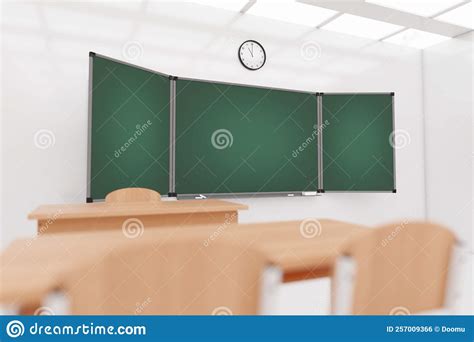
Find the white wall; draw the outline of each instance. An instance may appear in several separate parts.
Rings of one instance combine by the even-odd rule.
[[[424,111],[425,115],[426,155],[427,213],[427,217],[431,220],[445,224],[455,230],[459,238],[465,241],[472,247],[473,230],[472,225],[472,216],[473,210],[472,189],[474,173],[472,169],[473,145],[472,138],[473,120],[473,71],[472,67],[473,59],[473,36],[472,32],[427,49],[423,50]]]
[[[423,111],[420,51],[280,22],[187,4],[168,5],[151,3],[141,7],[130,2],[96,5],[89,3],[43,3],[24,4],[11,2],[4,4],[3,13],[2,112],[4,123],[2,131],[3,182],[2,246],[20,236],[35,234],[35,225],[26,219],[27,214],[38,205],[48,203],[82,202],[85,198],[86,180],[87,94],[88,54],[90,50],[175,75],[316,91],[394,91],[396,95],[396,128],[408,131],[411,137],[410,145],[397,151],[397,194],[331,194],[310,198],[261,198],[240,200],[252,208],[241,216],[242,222],[299,219],[306,217],[329,217],[372,225],[407,218],[424,218]],[[263,69],[257,72],[246,71],[236,58],[237,47],[246,39],[258,39],[266,49],[269,58]],[[45,150],[35,147],[34,135],[41,128],[54,133],[55,144]],[[320,51],[320,57],[308,61],[302,50],[309,45]],[[130,42],[138,42],[140,53],[135,60],[129,52]]]

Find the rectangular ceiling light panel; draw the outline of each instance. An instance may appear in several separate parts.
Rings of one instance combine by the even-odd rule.
[[[382,6],[425,17],[429,17],[441,12],[464,1],[465,0],[366,0],[366,2],[371,3]]]
[[[470,3],[465,4],[434,18],[434,19],[461,26],[472,29],[474,28],[474,7],[472,2],[468,2]]]
[[[305,4],[290,0],[282,1],[257,0],[257,1],[246,13],[254,15],[291,23],[301,25],[315,27],[336,14],[337,12],[332,10],[326,9],[311,5]]]
[[[408,29],[389,38],[384,41],[396,44],[422,49],[437,44],[446,40],[450,39],[450,37],[443,36],[414,29]]]

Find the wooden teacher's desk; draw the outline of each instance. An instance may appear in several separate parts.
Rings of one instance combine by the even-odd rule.
[[[107,230],[113,229],[142,230],[151,227],[199,225],[212,224],[229,224],[238,222],[238,210],[244,210],[249,209],[246,205],[219,200],[202,200],[168,201],[150,202],[110,203],[102,202],[78,204],[44,205],[39,207],[29,214],[28,218],[38,221],[38,234],[46,234],[50,233]]]

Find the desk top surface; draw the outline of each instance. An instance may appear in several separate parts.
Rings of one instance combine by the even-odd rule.
[[[110,217],[136,215],[158,215],[211,212],[220,212],[242,210],[248,209],[247,205],[220,200],[210,199],[204,200],[192,200],[145,202],[117,203],[109,203],[103,202],[71,204],[43,205],[38,207],[28,215],[29,219],[41,220],[46,219],[67,219],[97,217]]]
[[[357,237],[371,230],[365,226],[327,219],[318,220],[317,229],[313,232],[309,230],[304,231],[304,225],[306,221],[289,221],[265,223],[239,224],[216,224],[175,227],[146,228],[138,238],[131,239],[126,237],[122,230],[83,232],[59,233],[41,236],[33,239],[19,239],[10,244],[1,255],[1,266],[12,265],[24,265],[46,261],[45,267],[56,268],[64,263],[72,263],[89,257],[94,258],[101,254],[109,253],[111,249],[131,245],[150,246],[157,249],[163,243],[177,242],[190,239],[195,239],[204,246],[217,243],[221,240],[258,249],[267,255],[268,260],[279,265],[285,269],[291,269],[297,267],[295,260],[300,260],[301,268],[308,264],[313,264],[312,260],[319,259],[324,263],[333,256],[338,254],[341,246],[352,238]]]
[[[120,231],[104,231],[50,234],[33,239],[21,239],[14,242],[2,253],[0,268],[5,276],[10,279],[41,279],[48,273],[48,278],[40,289],[51,286],[51,279],[59,280],[69,271],[100,259],[112,252],[137,246],[141,249],[148,248],[157,252],[162,244],[194,240],[200,248],[213,244],[228,243],[236,244],[244,250],[251,247],[263,253],[268,262],[278,265],[284,272],[315,271],[330,268],[345,243],[370,231],[365,226],[332,220],[323,219],[296,221],[245,224],[216,224],[188,227],[166,227],[145,229],[140,237],[133,239],[128,238]],[[1,285],[0,300],[8,300],[14,293],[18,293],[14,280]]]

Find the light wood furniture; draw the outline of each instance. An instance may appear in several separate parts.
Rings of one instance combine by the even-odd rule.
[[[46,205],[40,206],[28,215],[29,219],[38,220],[37,229],[38,234],[117,229],[127,229],[132,225],[141,230],[151,227],[200,225],[205,224],[223,224],[238,223],[238,211],[249,209],[246,205],[219,200],[210,199],[204,200],[162,201],[142,202],[110,202],[111,199],[123,198],[121,191],[116,197],[114,192],[108,202],[76,204]]]
[[[112,192],[107,195],[104,202],[110,203],[125,202],[125,203],[132,202],[157,202],[161,201],[161,197],[159,193],[153,190],[144,188],[126,188],[122,189],[119,189]]]
[[[269,262],[262,254],[251,249],[244,252],[234,244],[226,242],[203,248],[201,241],[193,239],[178,239],[166,240],[154,247],[152,242],[136,245],[130,244],[117,249],[99,261],[92,270],[86,266],[67,280],[65,286],[71,299],[71,312],[83,314],[117,314],[202,315],[223,314],[256,315],[263,309],[261,303],[269,303],[273,300],[261,300],[273,292],[264,291],[263,282]],[[74,286],[78,283],[97,284],[92,291],[85,286]]]
[[[50,278],[46,277],[37,278],[39,283],[29,281],[23,277],[12,276],[11,269],[2,269],[15,281],[22,280],[30,284],[25,287],[9,283],[5,284],[7,290],[1,289],[0,302],[17,309],[16,314],[32,314],[47,303],[52,294],[63,297],[62,302],[67,304],[67,312],[71,314],[99,315],[104,314],[121,314],[125,315],[144,314],[228,315],[233,314],[247,315],[271,312],[271,307],[275,300],[276,289],[281,280],[281,274],[271,265],[261,253],[252,249],[244,251],[238,246],[229,242],[225,242],[203,248],[201,241],[185,238],[179,238],[161,242],[159,246],[155,246],[155,241],[143,241],[137,244],[113,244],[113,249],[93,253],[97,260],[93,261],[89,258],[75,260],[67,270],[53,271]]]
[[[344,257],[337,261],[333,282],[333,313],[341,314],[379,315],[400,314],[411,314],[443,307],[445,303],[446,291],[446,281],[455,239],[454,235],[447,229],[438,225],[421,222],[405,222],[397,224],[387,225],[370,231],[368,235],[358,239],[353,240],[343,248]]]
[[[217,240],[225,238],[240,244],[244,249],[250,246],[261,251],[273,263],[282,269],[284,276],[284,282],[318,278],[319,277],[330,276],[335,259],[340,253],[340,249],[347,241],[366,234],[368,230],[366,226],[328,219],[317,220],[319,227],[315,233],[303,233],[308,224],[307,220],[234,225],[225,230],[225,234],[219,234]]]
[[[149,303],[150,289],[155,289],[160,273],[165,274],[164,279],[173,277],[173,269],[180,280],[175,284],[176,292],[167,292],[165,297],[178,298],[180,291],[196,294],[197,289],[208,294],[202,298],[212,298],[213,289],[232,288],[232,283],[225,280],[234,279],[249,284],[246,274],[252,275],[264,265],[273,265],[283,273],[285,281],[311,278],[329,275],[342,246],[349,240],[366,234],[368,230],[362,226],[331,220],[319,220],[320,230],[315,236],[302,235],[303,221],[296,221],[253,224],[213,224],[198,226],[188,229],[184,227],[167,227],[145,229],[140,237],[128,238],[121,230],[80,232],[64,234],[47,234],[33,240],[19,240],[10,245],[2,255],[1,264],[2,277],[9,280],[6,288],[0,287],[0,303],[15,303],[20,306],[25,305],[22,298],[28,298],[22,291],[32,293],[29,289],[15,290],[15,283],[23,280],[16,275],[22,268],[30,279],[36,279],[46,288],[57,288],[74,298],[89,296],[99,303],[89,307],[99,311],[88,312],[130,312],[130,305],[123,311],[122,303],[134,303],[133,310],[137,301],[143,313],[157,312],[158,308]],[[175,304],[173,312],[194,313],[208,311],[210,307],[197,300],[200,305]],[[255,312],[254,304],[244,307],[236,306],[235,302],[226,302],[225,297],[218,296],[223,306],[232,305],[234,314]],[[74,312],[86,312],[74,299],[70,302]],[[221,271],[217,278],[210,273],[215,267]],[[125,289],[135,287],[134,295],[128,295]],[[187,283],[195,283],[197,287],[189,291]],[[232,263],[242,257],[245,261]],[[112,264],[118,265],[111,272]],[[36,302],[41,300],[39,291]],[[198,287],[205,284],[210,288]],[[209,278],[216,279],[209,284]],[[213,253],[220,256],[218,261]],[[252,304],[256,298],[252,295]],[[145,310],[146,305],[151,311]],[[199,255],[206,257],[198,259]]]

